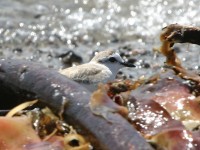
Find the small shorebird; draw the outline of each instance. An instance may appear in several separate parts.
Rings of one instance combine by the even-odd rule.
[[[92,91],[96,90],[98,83],[106,83],[106,82],[114,80],[119,69],[123,68],[124,67],[135,67],[135,65],[125,62],[118,53],[113,50],[104,50],[106,51],[102,51],[96,54],[89,63],[87,63],[80,65],[67,68],[59,71],[60,73],[77,82],[84,86],[91,91]]]

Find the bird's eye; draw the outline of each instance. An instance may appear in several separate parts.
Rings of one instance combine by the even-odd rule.
[[[111,62],[116,62],[117,61],[116,58],[112,57],[110,57],[109,60]]]

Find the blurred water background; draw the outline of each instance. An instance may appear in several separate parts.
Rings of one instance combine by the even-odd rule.
[[[8,59],[12,58],[17,59],[25,59],[38,62],[48,67],[58,69],[70,66],[68,51],[74,52],[76,57],[71,62],[83,63],[89,61],[94,52],[110,48],[118,50],[138,66],[136,69],[124,69],[124,72],[135,79],[141,76],[147,76],[152,74],[164,64],[164,58],[151,50],[156,47],[160,47],[159,35],[162,28],[169,24],[176,23],[187,25],[191,25],[200,26],[200,0],[190,0],[186,1],[182,0],[0,0],[0,58]],[[190,69],[198,71],[200,63],[200,52],[198,46],[190,44],[177,44],[176,48],[178,55],[184,63],[184,65]]]

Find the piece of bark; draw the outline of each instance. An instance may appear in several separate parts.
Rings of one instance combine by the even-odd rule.
[[[198,27],[191,26],[187,26],[176,24],[172,24],[170,25],[169,25],[164,28],[163,29],[162,34],[162,38],[163,38],[168,41],[172,43],[189,43],[196,44],[200,45],[200,28]]]

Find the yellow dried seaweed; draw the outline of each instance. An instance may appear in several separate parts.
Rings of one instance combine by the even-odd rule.
[[[28,101],[21,104],[15,107],[8,112],[5,117],[12,117],[17,113],[22,110],[33,105],[38,102],[38,100],[34,100],[32,101]]]

